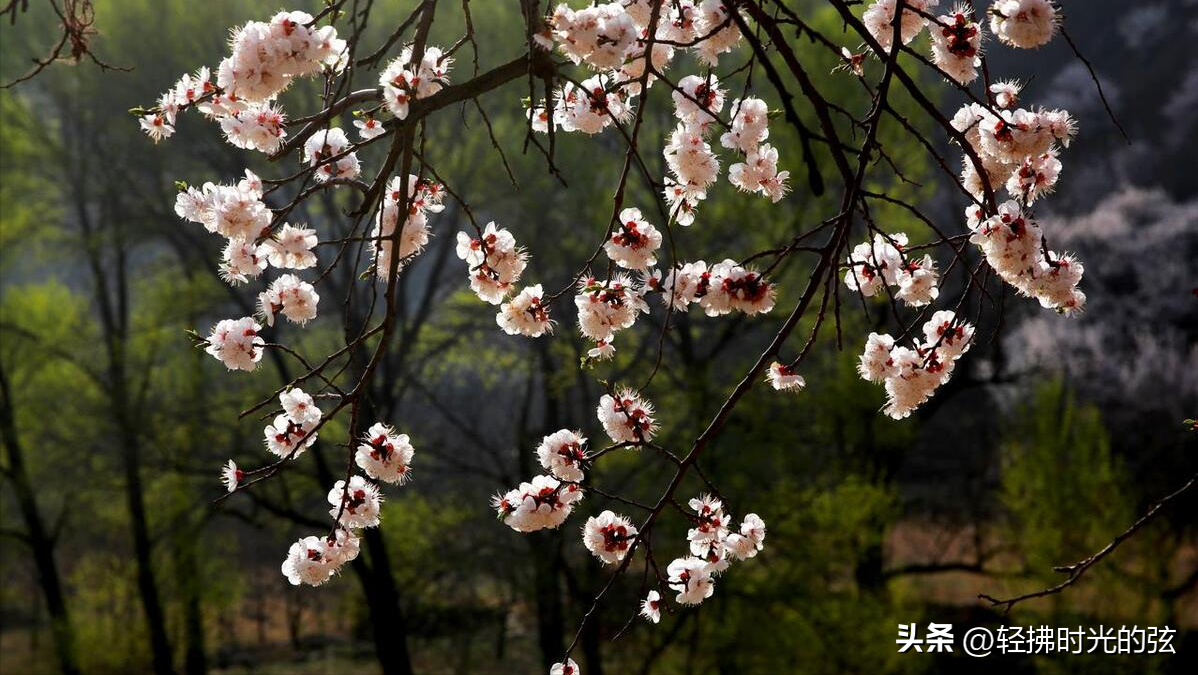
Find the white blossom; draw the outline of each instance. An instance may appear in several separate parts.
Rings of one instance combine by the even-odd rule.
[[[563,663],[556,663],[552,665],[549,671],[549,675],[580,675],[580,671],[576,663],[573,659],[568,659]]]
[[[208,339],[207,352],[222,362],[229,370],[255,371],[263,353],[264,340],[257,335],[262,328],[251,316],[235,320],[231,319],[222,320],[214,326]]]
[[[634,443],[651,441],[657,430],[657,426],[654,420],[654,410],[653,405],[631,389],[623,389],[616,392],[615,396],[606,393],[601,397],[597,410],[597,416],[609,437],[616,443]]]
[[[620,267],[633,270],[644,270],[656,264],[655,253],[662,244],[662,234],[644,219],[639,209],[633,208],[625,208],[620,212],[618,225],[613,228],[613,233],[604,246],[607,255]]]
[[[584,477],[583,466],[589,460],[585,447],[587,439],[578,432],[563,429],[544,437],[536,450],[536,454],[542,467],[548,470],[557,478],[563,481],[580,482]]]
[[[931,39],[931,52],[933,62],[953,80],[959,84],[968,84],[976,79],[981,62],[980,58],[982,35],[981,27],[972,17],[972,10],[968,5],[958,4],[952,10],[950,14],[939,16],[929,28]]]
[[[648,312],[648,307],[637,288],[627,276],[618,274],[606,281],[599,281],[593,278],[581,279],[579,283],[579,292],[575,297],[580,332],[585,336],[596,341],[610,341],[616,332],[628,328],[634,324],[639,313]]]
[[[218,269],[222,279],[231,284],[245,283],[251,278],[256,278],[265,270],[268,260],[267,248],[250,241],[239,239],[230,239],[222,252],[222,259]]]
[[[336,520],[340,514],[338,522],[345,527],[353,528],[378,526],[382,497],[378,487],[361,476],[356,475],[351,477],[347,488],[345,480],[338,480],[328,494],[328,501],[332,506],[329,512]]]
[[[989,9],[991,29],[1001,42],[1011,46],[1028,49],[1040,47],[1049,42],[1058,30],[1058,11],[1052,0],[996,0]]]
[[[382,123],[373,117],[367,117],[364,119],[355,120],[354,125],[358,130],[359,135],[364,141],[375,138],[386,132]]]
[[[297,388],[290,388],[280,394],[279,399],[285,414],[292,420],[300,424],[317,423],[322,417],[322,412],[316,404],[312,396]]]
[[[316,317],[319,296],[311,284],[292,274],[285,274],[275,279],[267,290],[259,294],[259,309],[267,324],[273,326],[275,316],[280,313],[294,323],[303,324]]]
[[[411,476],[411,463],[414,451],[407,434],[398,434],[395,429],[382,423],[375,423],[365,432],[355,454],[355,462],[370,478],[384,482],[403,485]]]
[[[229,143],[238,148],[255,150],[268,154],[273,154],[279,150],[286,135],[285,125],[286,117],[281,108],[272,103],[249,104],[220,118],[220,125]]]
[[[623,560],[637,534],[637,529],[626,517],[617,515],[606,509],[598,517],[589,517],[583,528],[583,543],[590,552],[606,564],[614,564]]]
[[[326,540],[320,537],[310,536],[300,539],[291,545],[288,554],[281,567],[283,574],[293,586],[303,584],[314,586],[321,586],[335,573],[337,566],[328,555]]]
[[[915,343],[912,347],[900,346],[888,335],[871,334],[861,357],[858,369],[863,379],[883,383],[887,394],[887,402],[882,412],[895,419],[901,419],[909,415],[951,377],[957,360],[971,347],[974,329],[971,325],[957,318],[952,311],[942,310],[933,314],[923,327],[924,341]]]
[[[641,604],[640,615],[644,617],[655,624],[660,622],[661,614],[661,597],[659,592],[655,590],[650,590]]]
[[[282,269],[305,269],[314,266],[317,261],[316,255],[313,250],[319,242],[314,229],[286,224],[272,237],[263,242],[267,252],[267,260],[271,266]]]
[[[806,387],[805,379],[797,373],[789,366],[776,361],[770,365],[767,374],[766,380],[775,390],[782,391],[799,391]]]
[[[705,561],[696,557],[688,557],[672,560],[667,569],[670,588],[677,592],[676,601],[681,604],[692,605],[700,604],[714,593],[714,582],[709,564]]]
[[[531,482],[521,483],[517,488],[495,496],[492,501],[498,516],[503,522],[516,531],[529,532],[547,528],[554,529],[561,525],[573,510],[575,503],[583,497],[582,488],[576,483],[568,482],[564,483],[549,475],[536,476]]]
[[[507,302],[501,304],[496,320],[499,326],[509,335],[522,335],[535,338],[552,331],[552,323],[549,318],[548,305],[542,304],[543,290],[541,284],[526,287]]]
[[[378,278],[384,280],[389,277],[392,254],[396,249],[395,230],[400,221],[400,213],[406,201],[409,206],[398,239],[398,255],[397,270],[403,269],[404,263],[422,252],[430,237],[427,213],[438,213],[443,210],[444,187],[436,183],[422,179],[409,173],[407,183],[407,199],[402,199],[403,179],[397,176],[387,184],[383,197],[383,205],[371,235],[371,247],[375,257],[375,273]]]
[[[240,470],[234,461],[230,459],[222,468],[221,473],[221,479],[228,492],[233,492],[241,483],[244,477],[244,472]]]
[[[894,31],[893,23],[897,4],[896,0],[875,0],[864,12],[862,20],[866,28],[883,49],[889,51],[891,47]],[[938,0],[905,0],[900,22],[899,34],[902,43],[907,44],[916,38],[928,21],[918,12],[926,12],[938,4]]]
[[[498,227],[494,222],[489,222],[484,228],[481,237],[473,238],[462,232],[458,232],[456,252],[459,258],[465,261],[469,267],[471,287],[479,298],[489,303],[497,305],[502,303],[504,298],[518,280],[526,267],[528,256],[524,249],[518,246],[514,237],[507,229]]]

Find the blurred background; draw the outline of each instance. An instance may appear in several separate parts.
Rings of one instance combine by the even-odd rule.
[[[232,181],[247,166],[270,178],[293,170],[223,144],[218,128],[193,113],[181,118],[176,135],[155,148],[126,110],[151,103],[183,73],[220,61],[229,27],[282,9],[271,3],[97,0],[96,54],[129,73],[60,64],[0,96],[0,432],[0,673],[58,673],[64,656],[80,673],[283,673],[391,673],[407,661],[417,673],[540,673],[557,659],[607,575],[576,535],[586,515],[614,505],[590,497],[561,531],[519,535],[493,519],[488,496],[534,474],[534,448],[543,435],[565,426],[601,438],[593,410],[604,380],[639,384],[654,359],[662,313],[620,336],[618,359],[581,374],[577,366],[586,349],[563,308],[553,340],[506,337],[467,287],[453,238],[467,223],[456,203],[431,219],[435,239],[402,280],[402,331],[369,398],[376,414],[413,436],[415,482],[387,494],[381,528],[367,532],[360,559],[323,588],[292,588],[278,569],[291,541],[327,527],[324,495],[343,462],[344,423],[326,425],[316,446],[278,478],[216,506],[219,467],[231,457],[244,467],[265,464],[260,421],[237,414],[298,373],[275,351],[254,375],[232,374],[192,345],[185,332],[250,312],[255,287],[229,288],[214,274],[221,241],[173,215],[174,182]],[[1068,108],[1081,122],[1057,194],[1036,205],[1052,246],[1074,251],[1086,265],[1087,312],[1067,320],[1006,292],[1001,307],[985,307],[976,345],[953,380],[913,417],[898,424],[877,413],[885,393],[854,374],[855,358],[869,330],[890,331],[882,305],[842,307],[843,352],[830,331],[802,366],[809,388],[795,397],[755,386],[705,457],[734,515],[758,512],[770,527],[765,552],[721,577],[713,600],[650,625],[639,620],[614,643],[641,596],[638,574],[620,581],[582,637],[576,655],[584,673],[1133,673],[1190,673],[1198,650],[1198,495],[1186,495],[1068,591],[1000,613],[975,597],[1036,591],[1061,579],[1052,569],[1095,552],[1198,469],[1198,438],[1182,420],[1198,416],[1198,176],[1193,163],[1198,102],[1198,1],[1124,1],[1064,2],[1070,34],[1093,63],[1130,142],[1110,123],[1087,71],[1060,39],[1031,54],[990,46],[992,72],[1026,81],[1023,104]],[[526,279],[560,289],[588,256],[608,217],[622,143],[616,135],[557,137],[557,161],[570,188],[563,190],[535,151],[522,154],[524,82],[481,98],[505,157],[499,157],[473,104],[429,119],[426,158],[483,222],[496,219],[534,253]],[[782,316],[708,318],[676,315],[652,388],[667,447],[692,440],[777,329]],[[934,621],[970,625],[1174,626],[1178,656],[964,656],[895,653],[896,625]],[[778,122],[772,135],[795,191],[776,207],[719,183],[692,228],[675,231],[681,260],[739,258],[775,246],[834,212],[839,195],[810,196],[794,133]],[[911,185],[875,169],[870,187],[922,203],[951,234],[964,231],[961,199],[920,146],[889,119],[881,134]],[[36,1],[0,32],[0,81],[16,78],[57,39],[55,18]],[[516,2],[471,2],[483,69],[520,55],[525,43]],[[341,344],[337,302],[356,275],[348,272],[326,280],[324,317],[303,331],[278,327],[272,337],[316,357]],[[670,477],[651,457],[630,453],[608,457],[596,472],[607,490],[648,500]],[[869,104],[829,54],[797,41],[820,86],[859,112]],[[351,196],[324,191],[298,214],[328,239],[346,230]],[[654,90],[643,136],[649,164],[664,173],[659,144],[672,124],[664,92]],[[780,308],[794,302],[813,261],[792,257],[779,271]],[[415,4],[407,0],[375,8],[370,33],[378,45]],[[441,3],[432,42],[448,46],[461,32],[459,3]],[[933,234],[897,208],[874,213],[880,225],[927,241]],[[313,113],[320,83],[308,80],[283,96],[292,117]],[[681,555],[686,525],[675,517],[663,523],[658,555]],[[817,2],[794,2],[795,7],[837,36],[840,23]],[[650,214],[653,196],[634,180],[628,201]],[[950,115],[961,103],[929,76],[928,85]],[[965,277],[949,273],[941,298],[955,298]],[[452,77],[466,80],[473,67],[464,49]],[[361,156],[367,170],[381,161],[373,147]],[[756,92],[781,107],[762,79]]]

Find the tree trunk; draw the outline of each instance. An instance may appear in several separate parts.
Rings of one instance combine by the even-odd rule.
[[[6,374],[0,367],[0,431],[7,454],[8,473],[27,533],[39,582],[50,619],[56,654],[62,674],[76,675],[80,672],[76,658],[74,635],[60,579],[55,565],[53,536],[48,532],[39,510],[26,467],[15,425],[14,407]]]
[[[370,559],[369,565],[360,557],[354,561],[353,565],[361,583],[368,604],[377,656],[381,666],[383,675],[412,675],[413,671],[406,638],[407,630],[405,619],[400,603],[399,592],[390,570],[389,557],[384,539],[377,528],[368,528],[363,531],[362,539]]]
[[[547,671],[551,665],[559,661],[564,651],[564,611],[560,586],[560,570],[558,566],[559,555],[556,550],[558,545],[556,532],[537,532],[529,535],[530,546],[534,565],[534,580],[537,615],[538,643],[541,651],[543,668]]]
[[[152,654],[153,671],[157,675],[173,675],[173,661],[171,649],[166,631],[165,618],[154,574],[152,555],[152,543],[150,539],[145,507],[141,476],[140,447],[136,434],[126,427],[122,432],[123,451],[122,456],[127,503],[137,571],[137,585],[146,619]]]
[[[201,589],[203,584],[197,562],[197,544],[202,527],[198,524],[193,524],[185,529],[176,540],[176,564],[177,586],[183,596],[185,647],[184,672],[188,675],[206,675],[207,671],[205,634],[202,609]]]

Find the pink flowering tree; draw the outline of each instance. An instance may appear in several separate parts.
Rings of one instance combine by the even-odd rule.
[[[563,527],[581,499],[595,499],[612,508],[573,525],[608,576],[551,675],[576,675],[575,650],[586,622],[618,583],[641,584],[642,602],[628,611],[650,622],[713,598],[720,578],[764,550],[767,528],[754,503],[730,504],[698,463],[754,385],[802,396],[805,358],[821,339],[860,352],[858,372],[887,394],[881,414],[902,420],[935,395],[978,339],[974,328],[1009,290],[1063,322],[1083,310],[1083,265],[1036,222],[1035,209],[1060,180],[1063,155],[1078,131],[1070,114],[1022,100],[1020,82],[989,72],[986,50],[1036,49],[1067,34],[1060,8],[1049,0],[1008,0],[945,6],[935,0],[793,3],[770,0],[624,0],[586,5],[519,2],[524,31],[510,35],[511,60],[484,71],[468,0],[448,23],[437,0],[421,0],[405,19],[371,39],[371,3],[331,0],[316,14],[290,10],[233,27],[227,57],[184,75],[153,104],[135,110],[142,128],[168,155],[175,132],[204,133],[183,117],[205,117],[231,145],[271,160],[269,176],[250,172],[194,187],[181,175],[175,213],[224,242],[217,269],[227,284],[254,289],[257,312],[197,327],[196,343],[238,377],[252,377],[266,354],[295,361],[301,374],[249,404],[242,417],[266,413],[264,460],[245,467],[230,460],[221,470],[228,498],[253,489],[302,460],[332,420],[348,431],[344,474],[327,486],[327,526],[280,551],[282,573],[294,584],[323,585],[359,554],[361,531],[380,526],[380,502],[408,482],[420,460],[401,419],[375,419],[369,394],[401,336],[402,286],[433,235],[455,237],[461,284],[478,296],[470,311],[494,317],[495,332],[548,342],[574,330],[589,346],[579,368],[606,391],[593,404],[602,439],[564,427],[531,446],[538,472],[490,499],[500,526],[522,533]],[[555,159],[564,136],[584,137],[618,173],[607,201],[578,206],[606,214],[604,229],[572,233],[591,253],[570,261],[571,283],[552,288],[530,274],[530,258],[559,254],[522,247],[527,224],[489,221],[464,184],[438,171],[430,120],[452,121],[466,105],[476,107],[484,123],[459,133],[495,135],[478,97],[489,94],[525,120],[524,148],[561,180]],[[658,417],[652,402],[667,332],[679,321],[724,315],[769,325],[772,336],[747,371],[730,383],[715,415],[686,444],[661,444],[658,433],[672,421]],[[726,181],[744,201],[770,203],[782,219],[800,202],[826,194],[837,206],[816,219],[797,221],[785,238],[762,250],[687,244],[704,225],[704,201]],[[888,181],[909,182],[886,139],[898,136],[942,172],[960,218],[936,219],[899,193],[877,188]],[[633,500],[595,479],[594,468],[609,456],[632,451],[670,468],[653,501]],[[844,101],[831,98],[795,45],[800,41],[812,44],[861,95]],[[661,333],[616,383],[605,369],[628,333]],[[295,216],[332,193],[345,205],[337,232],[321,232]],[[322,350],[299,344],[304,325],[322,315],[340,317],[339,344]],[[884,318],[887,333],[843,334],[840,313],[857,305]],[[279,96],[300,80],[314,82],[305,108],[284,110]],[[787,263],[807,269],[802,287],[780,290],[775,280]],[[880,214],[898,212],[922,227],[916,237],[895,229]],[[685,541],[655,535],[666,521],[686,524]],[[798,153],[779,156],[778,138],[797,138]],[[648,119],[670,118],[668,134],[650,134]],[[332,279],[351,280],[343,297],[331,297]],[[681,493],[687,480],[703,484],[699,493]],[[946,109],[938,102],[948,95],[964,103]]]

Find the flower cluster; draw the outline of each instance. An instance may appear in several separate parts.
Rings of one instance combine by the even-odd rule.
[[[662,2],[658,0],[624,0],[575,9],[561,3],[547,19],[545,30],[534,37],[544,49],[557,48],[572,61],[599,71],[577,85],[568,81],[555,92],[551,104],[533,102],[527,113],[534,130],[545,132],[552,126],[568,132],[599,133],[615,122],[626,122],[632,111],[632,101],[667,68],[679,49],[690,49],[702,63],[715,67],[720,55],[731,51],[742,38],[725,0]],[[693,224],[696,208],[719,176],[720,162],[706,138],[724,106],[724,94],[715,75],[686,75],[671,87],[677,123],[663,150],[669,172],[664,191],[672,219],[683,225]],[[761,193],[776,202],[787,192],[788,171],[779,171],[777,150],[768,145],[758,145],[766,136],[767,109],[759,98],[736,102],[734,118],[722,143],[745,154],[744,161],[730,168],[729,181],[743,191]]]
[[[271,234],[272,212],[263,201],[262,181],[248,169],[244,178],[235,185],[204,184],[202,188],[186,187],[176,196],[175,211],[182,218],[203,225],[208,231],[219,234],[227,239],[219,269],[221,277],[230,283],[242,283],[259,276],[269,265],[282,269],[305,269],[316,265],[314,249],[318,241],[314,230],[284,223],[276,234]],[[231,369],[254,370],[261,355],[260,347],[265,343],[256,334],[262,328],[251,318],[221,321],[212,329],[207,351]],[[281,313],[291,321],[302,324],[315,317],[319,297],[312,285],[290,273],[276,278],[267,289],[259,295],[259,310],[267,325],[273,326],[276,314]]]
[[[141,117],[140,126],[156,142],[173,134],[178,113],[193,106],[220,124],[230,143],[238,147],[272,153],[278,150],[284,131],[285,115],[272,103],[296,78],[314,75],[326,69],[341,71],[347,63],[347,47],[332,26],[314,27],[314,17],[304,11],[279,12],[267,22],[252,21],[234,30],[230,41],[231,53],[217,67],[216,85],[212,83],[210,70],[204,67],[194,74],[186,74],[169,90],[161,96],[157,108]]]
[[[537,457],[542,467],[550,471],[554,477],[564,481],[579,483],[584,477],[584,467],[589,460],[585,447],[587,440],[580,432],[563,429],[544,437],[536,450]]]
[[[635,322],[639,313],[648,312],[648,306],[641,293],[627,275],[617,274],[603,282],[592,278],[581,279],[578,286],[579,290],[574,299],[578,314],[578,325],[583,335],[597,342],[610,343],[616,332],[631,327]]]
[[[257,151],[268,154],[273,154],[279,150],[286,135],[285,127],[286,115],[281,109],[272,103],[252,103],[230,108],[227,114],[219,117],[218,121],[227,141],[235,147]]]
[[[284,411],[275,417],[274,421],[264,429],[264,440],[268,451],[282,459],[294,459],[314,444],[318,436],[317,429],[323,414],[310,395],[297,387],[283,392],[278,398]]]
[[[991,105],[974,102],[964,105],[950,121],[966,151],[959,183],[978,201],[965,210],[972,242],[977,244],[996,273],[1024,295],[1037,298],[1043,306],[1066,314],[1081,310],[1086,297],[1077,287],[1084,268],[1072,255],[1050,252],[1036,220],[1021,210],[1054,190],[1062,167],[1058,155],[1076,133],[1076,123],[1067,111],[1017,108],[1021,85],[1015,81],[999,81],[987,85]],[[938,311],[924,327],[925,341],[909,347],[897,346],[889,335],[870,334],[859,370],[866,380],[885,383],[888,396],[885,413],[897,419],[907,416],[949,378],[957,358],[969,347],[973,328],[947,311]],[[885,287],[898,287],[892,295],[915,307],[931,304],[938,296],[936,267],[930,255],[916,261],[904,254],[905,234],[879,235],[853,249],[844,279],[849,288],[869,298]],[[958,4],[948,13],[929,22],[927,12],[937,0],[905,0],[898,33],[906,45],[930,22],[932,61],[950,79],[963,86],[976,79],[981,60],[982,30],[970,5]],[[990,29],[1004,45],[1033,49],[1049,42],[1058,30],[1059,12],[1051,0],[995,0],[989,9]],[[894,35],[897,1],[877,0],[867,8],[862,21],[881,48],[889,50]],[[994,210],[993,194],[1001,188],[1011,197]],[[780,389],[786,373],[770,371],[769,380]]]
[[[975,103],[961,107],[952,120],[953,128],[959,130],[983,164],[981,173],[970,157],[964,158],[961,182],[979,200],[984,193],[982,172],[993,190],[1003,185],[1011,197],[1028,205],[1054,190],[1061,168],[1058,145],[1067,148],[1076,131],[1076,123],[1067,111],[1042,109],[1033,111],[1023,109],[992,111]],[[998,100],[1015,105],[1018,91],[1011,83],[998,83]]]
[[[364,527],[374,527],[379,524],[382,499],[382,494],[378,487],[361,476],[353,475],[347,484],[344,480],[338,480],[328,494],[328,501],[331,506],[329,512],[331,516],[347,527],[359,528]]]
[[[376,276],[382,280],[388,280],[393,252],[398,251],[397,269],[402,269],[405,263],[422,252],[430,237],[427,213],[440,213],[443,209],[444,188],[440,184],[409,174],[407,181],[407,197],[403,199],[403,181],[401,177],[395,177],[390,180],[383,195],[383,204],[371,234],[371,248],[374,254],[374,267]],[[400,215],[406,204],[406,214],[398,240],[397,250],[395,231],[399,225]]]
[[[864,12],[862,20],[866,28],[883,49],[889,51],[892,45],[897,0],[876,0]],[[938,5],[938,0],[905,0],[903,9],[899,22],[899,34],[902,44],[907,45],[916,38],[927,23],[927,19],[921,14]]]
[[[501,305],[496,317],[497,324],[509,335],[523,335],[529,337],[536,337],[552,332],[552,322],[549,317],[547,304],[543,304],[543,289],[539,283],[525,288],[509,300]]]
[[[306,536],[292,544],[281,567],[282,572],[292,585],[306,584],[312,586],[319,586],[329,580],[345,563],[350,562],[358,556],[360,549],[359,538],[346,529],[338,529],[335,535],[328,537]]]
[[[359,544],[355,529],[374,528],[379,524],[383,494],[377,485],[356,474],[348,481],[336,481],[328,492],[329,515],[334,519],[333,534],[326,537],[304,537],[292,545],[283,563],[283,575],[294,585],[305,584],[316,586],[323,584],[344,565],[357,557]],[[403,484],[409,476],[413,450],[405,435],[382,423],[375,423],[364,435],[355,455],[358,464],[371,477],[391,483]]]
[[[548,19],[547,28],[551,31],[552,41],[558,44],[562,53],[576,64],[585,64],[597,70],[612,70],[622,66],[636,46],[642,29],[619,1],[600,5],[595,5],[575,11],[565,4],[558,5]]]
[[[548,132],[549,125],[566,132],[579,132],[589,135],[597,134],[611,125],[613,121],[623,122],[628,120],[632,111],[627,88],[616,87],[611,76],[597,74],[583,81],[578,85],[568,82],[561,86],[554,95],[554,107],[551,116],[543,105],[531,107],[528,113],[534,129],[541,132]]]
[[[676,602],[687,605],[700,604],[714,593],[715,577],[728,568],[732,561],[753,558],[763,549],[766,530],[764,520],[751,512],[744,519],[737,530],[730,529],[732,518],[724,512],[722,501],[709,495],[702,495],[689,501],[689,506],[696,514],[690,517],[694,526],[687,533],[690,555],[673,560],[667,568],[668,586],[677,593]],[[647,612],[651,621],[655,617]],[[653,599],[646,598],[646,605]]]
[[[1045,45],[1051,40],[1057,31],[1059,18],[1057,9],[1051,0],[996,0],[989,9],[991,29],[1003,43],[1014,47],[1030,49]]]
[[[265,342],[258,334],[263,328],[251,317],[244,317],[240,319],[227,319],[219,321],[212,329],[207,341],[206,352],[222,362],[230,370],[254,371],[262,356]]]
[[[938,0],[905,0],[899,28],[902,44],[907,45],[918,36],[925,26],[930,25],[932,60],[949,78],[960,84],[967,84],[976,78],[983,34],[970,5],[958,3],[948,13],[929,21],[928,12],[938,4]],[[1052,0],[996,0],[988,10],[991,30],[1004,45],[1020,48],[1036,48],[1048,43],[1058,30],[1059,17],[1057,9]],[[894,23],[897,0],[875,0],[862,15],[864,25],[883,50],[890,51],[894,32]]]
[[[685,226],[693,223],[698,205],[706,198],[708,188],[714,184],[719,175],[719,161],[705,137],[706,125],[688,126],[685,122],[677,125],[671,134],[663,151],[670,174],[666,177],[665,198],[669,206],[671,217],[678,223]]]
[[[259,293],[258,304],[260,313],[269,325],[273,327],[275,315],[281,313],[293,323],[304,324],[316,317],[319,296],[311,284],[292,274],[285,274],[275,279],[265,292]]]
[[[652,57],[654,69],[663,71],[675,56],[674,46],[690,49],[701,62],[716,67],[720,55],[729,52],[740,40],[740,35],[727,11],[725,0],[684,0],[668,2],[649,0],[620,0],[575,10],[564,4],[559,4],[547,19],[546,30],[534,37],[542,48],[551,49],[555,46],[575,64],[584,64],[596,70],[617,73],[631,81],[642,76],[654,9],[658,11]]]
[[[219,185],[207,182],[201,188],[187,187],[176,195],[175,212],[180,218],[203,225],[209,231],[220,235],[230,240],[253,241],[269,233],[272,219],[272,212],[263,201],[262,181],[253,173],[247,170],[243,179],[234,185]]]
[[[639,443],[651,441],[658,428],[654,420],[654,406],[632,389],[622,389],[613,395],[605,394],[601,397],[597,410],[597,416],[608,436],[616,443]]]
[[[583,527],[583,543],[589,551],[605,564],[616,564],[624,559],[637,535],[638,530],[626,517],[618,515],[609,510],[605,510],[598,517],[589,517]]]
[[[521,532],[530,532],[542,529],[554,529],[561,525],[573,510],[574,506],[583,496],[582,488],[575,482],[563,482],[549,475],[540,475],[510,491],[495,496],[492,501],[499,518],[512,529]]]
[[[452,65],[453,59],[436,46],[429,46],[425,48],[419,64],[413,64],[414,57],[412,44],[403,49],[400,56],[389,63],[380,76],[379,85],[383,92],[383,100],[389,111],[397,118],[402,120],[407,118],[412,101],[434,95],[448,84],[448,73]]]
[[[981,61],[980,57],[982,36],[981,28],[972,17],[972,11],[967,5],[957,4],[949,14],[937,17],[935,24],[930,29],[932,61],[953,80],[960,84],[967,84],[976,79]]]
[[[317,74],[324,68],[343,70],[347,60],[346,41],[338,39],[336,29],[331,26],[314,28],[314,18],[303,11],[279,12],[268,23],[252,21],[235,30],[231,39],[232,53],[221,62],[218,69],[218,84],[225,94],[252,102],[266,101],[275,98],[287,88],[295,78]]]
[[[896,287],[892,295],[910,306],[918,307],[927,305],[937,299],[939,292],[937,284],[939,278],[934,261],[929,254],[919,259],[906,256],[904,250],[908,243],[907,235],[900,232],[891,234],[877,233],[872,241],[856,245],[848,259],[844,282],[849,289],[866,297],[871,297],[887,286]]]
[[[270,232],[272,213],[262,200],[262,185],[257,176],[247,170],[246,177],[235,185],[218,185],[208,182],[200,189],[189,187],[179,192],[176,198],[175,211],[180,217],[203,225],[207,230],[228,238],[219,270],[221,277],[231,284],[244,283],[262,273],[268,264],[279,269],[305,269],[316,265],[314,249],[318,241],[314,230],[285,223],[274,235]]]
[[[528,255],[525,250],[517,245],[514,236],[506,228],[500,228],[493,222],[488,222],[480,236],[473,238],[463,232],[458,232],[456,251],[458,257],[466,262],[469,267],[471,288],[479,298],[493,305],[499,305],[517,282],[527,265]]]
[[[356,154],[348,150],[351,144],[344,131],[339,128],[329,128],[314,132],[305,142],[303,148],[303,160],[316,168],[316,180],[325,181],[336,178],[349,179],[357,177],[360,172],[360,163]]]
[[[691,303],[698,303],[708,316],[719,316],[735,310],[751,315],[770,311],[774,307],[776,290],[774,285],[753,269],[744,267],[729,258],[710,267],[703,261],[687,263],[674,269],[660,284],[666,301],[680,311],[685,311]]]
[[[870,333],[859,361],[858,371],[864,380],[884,384],[888,399],[882,411],[893,419],[903,419],[930,397],[935,390],[950,378],[958,358],[971,347],[974,330],[971,325],[958,319],[952,311],[942,310],[934,313],[922,328],[923,342],[915,341],[910,348],[896,344],[894,338],[886,334]]]
[[[966,217],[972,233],[970,241],[978,245],[990,265],[1002,279],[1018,290],[1022,295],[1038,299],[1043,307],[1053,309],[1065,314],[1075,314],[1084,308],[1086,295],[1077,287],[1084,272],[1084,265],[1071,254],[1051,252],[1043,244],[1044,239],[1038,221],[1023,212],[1017,202],[1010,200],[999,206],[997,215],[984,218],[981,209],[975,206],[966,209]]]
[[[587,439],[578,432],[562,429],[544,437],[535,452],[540,464],[548,473],[492,498],[497,515],[509,527],[521,532],[558,527],[564,522],[583,495],[582,481],[593,457],[586,449]],[[732,561],[753,558],[763,548],[766,529],[763,520],[755,514],[748,514],[736,529],[718,498],[704,495],[690,501],[692,527],[687,534],[689,554],[672,562],[668,568],[668,586],[677,593],[676,601],[682,604],[699,604],[713,593],[715,576],[725,570]],[[650,442],[657,431],[653,406],[636,392],[624,389],[602,397],[597,410],[598,419],[614,443],[635,445]],[[638,540],[638,528],[625,516],[606,509],[596,516],[589,517],[581,528],[584,547],[605,564],[613,565],[624,562]],[[641,604],[641,614],[656,624],[660,619],[661,595],[653,590]]]
[[[745,153],[744,161],[729,166],[729,182],[742,191],[759,193],[768,197],[776,204],[788,190],[789,171],[778,171],[778,152],[773,146],[761,142],[769,137],[768,122],[768,108],[763,100],[756,98],[733,101],[732,108],[735,112],[730,129],[721,136],[721,144],[726,148],[739,150]]]
[[[348,481],[338,479],[328,493],[329,513],[335,522],[332,534],[327,537],[307,536],[292,544],[281,570],[293,585],[305,584],[315,586],[321,585],[339,571],[342,565],[355,559],[359,550],[359,539],[355,529],[379,526],[383,496],[378,486],[360,475],[352,475]],[[363,436],[355,454],[355,461],[371,479],[402,485],[410,476],[410,465],[414,452],[407,435],[399,434],[390,425],[375,423]],[[291,390],[292,403],[284,402],[285,416],[294,424],[296,415],[306,425],[318,422],[321,414],[310,398],[297,390]]]
[[[315,266],[317,259],[313,250],[318,242],[315,230],[289,224],[285,224],[272,238],[264,241],[267,251],[267,260],[272,266],[282,269],[305,269]]]
[[[656,264],[655,252],[661,247],[662,235],[656,228],[643,218],[640,210],[636,208],[625,208],[619,214],[619,221],[612,234],[604,246],[605,252],[619,267],[632,270],[644,270]]]
[[[393,427],[377,422],[364,434],[355,454],[355,462],[370,478],[384,482],[403,485],[411,476],[411,462],[415,451],[406,434],[398,434]]]

